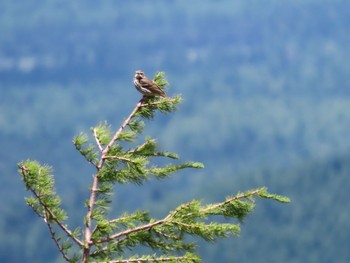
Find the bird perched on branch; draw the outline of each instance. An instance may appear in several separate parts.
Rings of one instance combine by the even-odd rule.
[[[137,70],[135,74],[133,82],[137,90],[141,93],[146,97],[152,97],[157,96],[166,97],[166,95],[164,91],[153,81],[146,77],[144,73],[140,70]]]

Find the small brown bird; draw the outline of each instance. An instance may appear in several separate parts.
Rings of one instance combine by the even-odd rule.
[[[145,96],[148,97],[152,97],[157,96],[166,97],[166,95],[164,91],[153,81],[146,77],[144,73],[140,70],[137,70],[135,74],[133,82],[135,86],[136,89]]]

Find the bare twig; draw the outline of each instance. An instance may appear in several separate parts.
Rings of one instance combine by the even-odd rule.
[[[108,221],[109,225],[110,224],[118,223],[118,221],[128,220],[126,219],[130,218],[130,216],[126,216],[128,217],[121,217],[114,219]],[[99,228],[98,227],[98,226],[95,226],[95,227],[92,232],[93,235]]]
[[[140,231],[148,230],[158,225],[164,224],[165,223],[169,221],[168,217],[165,218],[157,221],[155,221],[155,222],[143,225],[117,233],[106,238],[102,239],[99,240],[98,243],[103,243],[120,238],[120,237],[127,236],[133,233]]]
[[[47,221],[46,223],[48,227],[49,231],[51,235],[51,240],[52,238],[57,247],[60,252],[65,260],[68,262],[70,262],[70,260],[64,251],[62,246],[60,245],[58,240],[55,235],[55,232],[52,227],[50,223]],[[46,220],[46,215],[45,218]]]
[[[165,101],[163,100],[159,100],[161,101],[157,101],[149,103],[143,103],[139,106],[141,107],[145,107],[158,105],[162,103],[163,102]],[[171,99],[169,98],[165,100],[168,102],[175,102],[175,99]]]
[[[134,161],[128,158],[116,156],[104,156],[104,159],[117,159],[123,161],[134,163],[135,163]]]
[[[115,143],[121,133],[130,122],[132,118],[136,113],[139,109],[141,107],[143,107],[142,101],[140,100],[132,112],[126,120],[125,120],[121,126],[114,135],[110,142],[108,144],[105,148],[102,153],[103,155],[102,157],[104,157],[109,150],[111,146]],[[103,164],[103,161],[101,157],[99,168],[101,168]]]
[[[103,150],[103,148],[98,138],[97,134],[97,130],[95,127],[93,130],[93,134],[97,145],[100,151],[102,152]]]
[[[53,220],[67,235],[68,236],[80,246],[83,246],[83,242],[81,241],[73,235],[71,231],[55,217],[53,213],[48,207],[44,207],[45,211],[49,212],[50,218],[46,218]]]

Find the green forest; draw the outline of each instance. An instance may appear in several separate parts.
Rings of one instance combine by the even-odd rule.
[[[162,148],[179,154],[182,160],[195,160],[205,164],[205,169],[184,171],[165,181],[151,181],[141,186],[123,185],[114,193],[115,213],[145,209],[161,216],[181,203],[197,198],[207,202],[214,202],[240,191],[265,186],[272,192],[290,197],[292,202],[286,205],[258,200],[255,212],[243,222],[240,237],[227,239],[214,244],[199,243],[199,253],[205,262],[273,262],[347,263],[350,259],[349,243],[350,215],[347,203],[350,184],[350,62],[350,2],[344,0],[262,1],[197,0],[81,1],[21,1],[2,0],[0,4],[0,143],[1,190],[0,221],[0,262],[63,262],[47,232],[47,228],[24,202],[25,190],[17,171],[20,160],[34,159],[54,167],[55,180],[64,208],[68,211],[70,224],[78,226],[85,211],[84,205],[93,171],[75,149],[72,140],[74,136],[105,120],[114,127],[120,125],[141,97],[131,82],[135,71],[141,69],[150,77],[163,70],[170,84],[168,95],[180,94],[185,100],[172,115],[157,115],[147,125],[143,133],[157,139]]]

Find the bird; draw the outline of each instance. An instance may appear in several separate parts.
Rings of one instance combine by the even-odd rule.
[[[153,81],[146,77],[143,71],[139,70],[137,70],[134,77],[133,82],[137,90],[146,97],[151,97],[160,96],[166,98],[166,95],[164,91]]]

